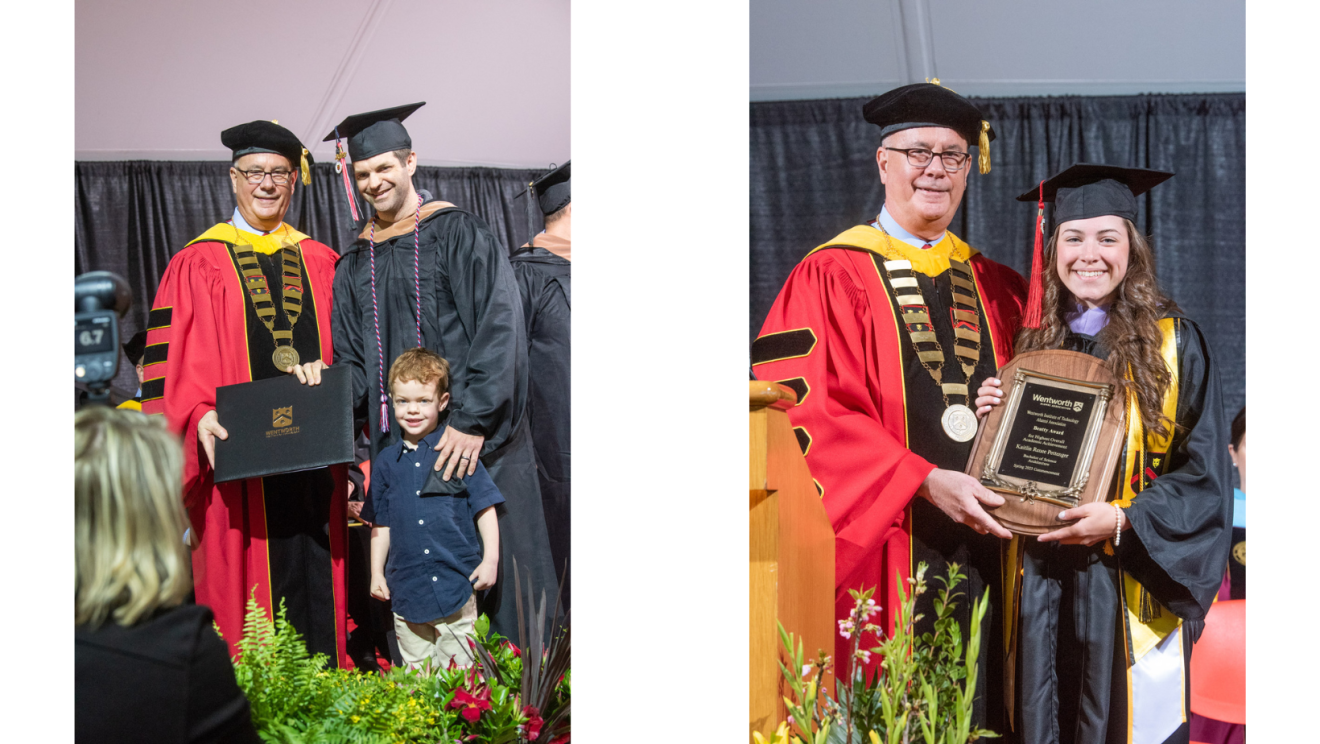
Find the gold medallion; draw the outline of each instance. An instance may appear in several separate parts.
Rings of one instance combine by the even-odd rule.
[[[277,369],[281,371],[288,371],[291,367],[296,366],[299,362],[300,357],[296,351],[292,346],[277,346],[272,356],[273,361]]]
[[[971,440],[977,432],[978,424],[974,412],[966,406],[961,404],[955,404],[947,407],[941,418],[941,423],[945,433],[953,440],[957,442],[965,442]]]
[[[1245,540],[1234,545],[1231,552],[1232,558],[1245,567]]]

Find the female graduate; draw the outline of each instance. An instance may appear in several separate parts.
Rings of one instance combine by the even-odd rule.
[[[1016,662],[1010,717],[1023,744],[1156,744],[1188,741],[1188,659],[1219,585],[1228,555],[1232,507],[1227,448],[1229,426],[1223,412],[1218,375],[1202,333],[1157,286],[1150,245],[1136,229],[1136,197],[1173,175],[1169,173],[1078,163],[1018,199],[1055,203],[1055,230],[1042,256],[1038,233],[1027,313],[1015,347],[1019,353],[1043,349],[1067,349],[1105,359],[1126,393],[1127,435],[1111,499],[1060,511],[1060,528],[1034,538],[1018,536],[1009,547],[1020,568],[1021,589],[1007,622],[1016,624]],[[1000,381],[992,378],[978,390],[978,416],[1003,400]]]

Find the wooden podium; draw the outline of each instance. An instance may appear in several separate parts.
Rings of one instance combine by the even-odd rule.
[[[815,659],[819,651],[834,654],[834,534],[785,411],[797,403],[794,391],[772,382],[751,381],[749,390],[750,468],[749,499],[750,557],[749,564],[750,634],[750,730],[769,734],[786,716],[782,698],[787,689],[778,665],[783,654],[775,621],[802,639],[805,658]]]

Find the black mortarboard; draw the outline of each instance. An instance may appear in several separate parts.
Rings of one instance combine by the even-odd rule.
[[[245,155],[255,153],[272,153],[284,156],[293,167],[301,170],[303,183],[310,185],[310,165],[312,159],[308,151],[291,131],[273,121],[257,120],[225,129],[221,134],[222,144],[230,149],[235,160]]]
[[[541,211],[545,215],[550,215],[558,211],[570,203],[571,199],[570,190],[571,160],[531,183],[531,190],[538,200]]]
[[[1053,219],[1056,226],[1065,222],[1111,215],[1135,222],[1137,215],[1136,198],[1174,175],[1170,172],[1099,164],[1077,163],[1039,184],[1029,191],[1017,197],[1018,201],[1038,201],[1037,223],[1027,306],[1024,312],[1023,327],[1039,328],[1043,298],[1043,282],[1044,202],[1055,203]]]
[[[324,141],[328,142],[347,137],[349,156],[355,161],[364,160],[386,152],[412,147],[411,139],[401,122],[425,104],[421,102],[364,113],[350,115],[325,137]]]
[[[882,139],[895,132],[918,127],[945,127],[958,132],[970,144],[979,147],[980,173],[989,172],[989,142],[995,138],[994,129],[983,118],[979,109],[962,96],[940,85],[937,78],[934,83],[918,83],[894,89],[868,102],[862,109],[865,120],[880,127]]]
[[[129,361],[135,365],[143,360],[146,345],[147,331],[139,331],[132,336],[126,343],[122,344],[122,348]]]
[[[1135,222],[1137,206],[1136,198],[1174,175],[1170,172],[1096,164],[1077,163],[1016,198],[1020,201],[1055,202],[1054,224],[1112,214]]]

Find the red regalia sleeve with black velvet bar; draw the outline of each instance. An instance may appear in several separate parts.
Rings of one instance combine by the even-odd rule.
[[[760,379],[777,381],[797,390],[800,403],[788,412],[836,535],[836,616],[845,617],[852,604],[847,589],[878,586],[877,599],[885,610],[887,627],[893,627],[890,609],[898,606],[894,572],[908,576],[909,542],[903,528],[905,507],[934,465],[906,449],[902,369],[897,352],[897,331],[889,304],[872,302],[871,292],[879,288],[868,253],[830,249],[812,254],[795,268],[770,311],[752,350],[753,369]]]
[[[214,257],[226,248],[221,243],[201,243],[185,248],[169,264],[158,288],[149,317],[147,347],[144,358],[143,413],[164,415],[169,429],[182,436],[184,457],[184,501],[191,507],[210,469],[197,441],[197,423],[214,405],[216,387],[227,383],[221,349],[237,341],[246,346],[245,332],[240,326],[236,339],[230,313],[216,312],[224,293]]]

